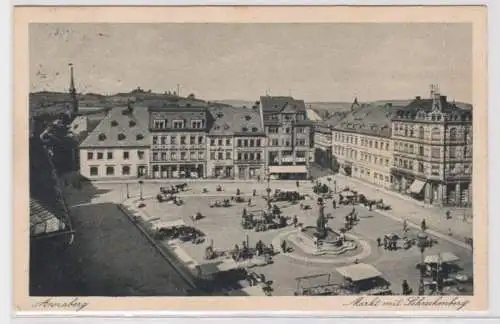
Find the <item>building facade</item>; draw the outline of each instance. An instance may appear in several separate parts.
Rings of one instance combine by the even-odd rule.
[[[333,160],[334,162],[332,151],[332,130],[330,126],[323,123],[317,123],[314,127],[314,159],[315,163],[321,167],[329,169],[333,169]]]
[[[259,106],[267,139],[267,146],[266,155],[268,174],[271,177],[283,179],[308,179],[310,162],[314,160],[313,139],[312,123],[307,120],[305,104],[303,100],[296,100],[291,97],[264,96],[260,98]]]
[[[393,156],[393,145],[391,137],[390,119],[392,106],[363,105],[359,105],[355,99],[351,112],[336,125],[333,126],[332,141],[332,148],[334,157],[339,165],[339,173],[349,176],[355,177],[384,188],[391,188],[391,171]]]
[[[151,169],[151,177],[156,179],[161,178],[202,178],[206,176],[206,140],[208,128],[208,112],[206,107],[190,107],[168,106],[159,108],[153,107],[149,109],[149,130],[151,133],[150,151]]]
[[[418,97],[404,108],[396,111],[392,120],[392,129],[394,144],[394,161],[392,172],[396,190],[413,196],[430,204],[441,205],[470,205],[472,196],[472,111],[467,109],[459,108],[453,103],[448,102],[446,96],[442,96],[435,85],[431,89],[431,96],[428,100]]]
[[[79,151],[80,171],[81,175],[89,179],[116,178],[138,178],[148,176],[149,156],[149,134],[147,126],[148,113],[146,108],[118,107],[110,110],[104,118],[79,146]]]

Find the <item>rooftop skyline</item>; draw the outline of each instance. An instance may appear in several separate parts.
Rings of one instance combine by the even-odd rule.
[[[181,96],[191,93],[206,100],[256,100],[267,91],[272,95],[288,95],[308,101],[352,101],[355,96],[361,101],[411,98],[417,96],[428,97],[430,84],[439,84],[442,93],[457,101],[472,102],[472,30],[469,24],[400,24],[390,23],[368,24],[345,24],[30,24],[30,91],[69,91],[69,63],[74,63],[77,92],[111,94],[129,91],[138,87],[155,92],[175,91],[179,83]]]

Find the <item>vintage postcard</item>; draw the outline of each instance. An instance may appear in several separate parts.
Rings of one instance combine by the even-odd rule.
[[[487,310],[487,125],[486,8],[477,6],[401,7],[19,7],[15,9],[14,191],[15,195],[15,310],[21,312],[160,311],[269,311],[322,312],[425,311],[458,312]]]

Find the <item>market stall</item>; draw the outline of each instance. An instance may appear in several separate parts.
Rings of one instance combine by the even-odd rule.
[[[343,286],[354,294],[375,295],[391,295],[390,283],[384,279],[382,273],[372,265],[361,263],[351,265],[337,268],[336,271],[342,275],[347,283]]]

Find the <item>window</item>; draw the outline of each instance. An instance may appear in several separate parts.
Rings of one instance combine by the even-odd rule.
[[[432,165],[431,168],[431,174],[434,175],[440,175],[440,169],[439,165]]]
[[[456,141],[457,139],[457,129],[455,128],[451,128],[450,131],[450,141]]]
[[[129,127],[133,127],[136,126],[136,122],[134,120],[130,120],[129,123]]]
[[[286,134],[290,133],[290,128],[288,127],[286,128],[285,129],[285,133],[288,133]]]
[[[223,140],[222,139],[218,139],[218,145],[221,146],[223,145]]]
[[[261,146],[261,141],[262,140],[258,139],[256,141],[256,146],[259,147]]]
[[[210,145],[213,146],[217,145],[216,144],[216,143],[215,139],[211,139]]]
[[[256,160],[260,161],[261,159],[261,153],[256,153]]]
[[[173,128],[176,129],[180,129],[184,128],[184,121],[180,120],[174,120],[173,123]]]
[[[223,160],[224,159],[223,156],[223,152],[218,152],[218,160]]]
[[[166,140],[167,140],[166,136],[161,136],[161,144],[164,145],[166,144]]]
[[[96,166],[91,166],[90,169],[90,175],[93,176],[97,176],[98,174],[98,167]]]
[[[227,151],[226,154],[226,160],[231,160],[231,152]]]
[[[388,152],[389,150],[389,143],[385,143],[385,148]]]
[[[378,149],[378,143],[379,142],[375,141],[374,146],[375,149]]]
[[[190,160],[196,160],[196,152],[195,151],[191,151],[190,154]]]
[[[420,173],[424,173],[424,164],[421,162],[419,162],[418,165],[418,172]]]
[[[159,157],[158,152],[154,152],[152,156],[153,161],[158,161],[159,159]]]
[[[136,140],[143,140],[144,138],[145,137],[141,134],[137,134],[136,136]]]
[[[441,152],[441,150],[438,146],[437,148],[433,147],[431,150],[431,157],[434,158],[440,158]]]
[[[278,128],[276,127],[269,127],[268,129],[269,133],[278,133]]]
[[[198,153],[198,158],[199,160],[203,160],[204,158],[204,152],[200,151]]]
[[[113,152],[107,152],[107,158],[108,160],[113,159]]]
[[[122,169],[122,175],[130,175],[130,166],[123,166]]]
[[[431,134],[431,140],[440,140],[441,136],[441,132],[439,128],[438,127],[434,127],[433,129],[432,127]]]
[[[186,154],[187,156],[186,152],[181,152],[180,154],[181,160],[186,160]]]
[[[106,135],[102,133],[98,136],[99,141],[104,141],[106,139]]]
[[[111,126],[114,127],[118,126],[118,122],[116,120],[112,120],[114,121],[111,121]]]
[[[198,136],[198,142],[199,146],[201,144],[203,144],[204,140],[203,136]]]
[[[248,140],[246,139],[245,138],[243,146],[246,147],[248,147]]]
[[[177,152],[171,152],[171,158],[170,156],[171,160],[177,160]]]
[[[154,120],[153,123],[153,128],[158,129],[164,129],[166,126],[166,121],[164,120]]]
[[[369,140],[369,147],[372,148],[373,146],[373,141],[371,140]]]
[[[306,156],[306,152],[304,151],[297,151],[296,153],[296,157],[299,158],[305,158]]]
[[[129,152],[128,151],[124,151],[123,154],[123,158],[124,160],[128,160],[129,158]]]
[[[457,154],[456,148],[454,147],[450,147],[449,152],[449,156],[451,159],[455,159],[457,155],[456,152]]]
[[[306,140],[304,139],[297,139],[296,141],[296,145],[298,146],[302,146],[306,145]]]
[[[419,129],[418,136],[420,139],[424,139],[425,134],[425,130],[423,126],[420,126]]]
[[[242,140],[240,139],[237,140],[237,145],[238,147],[242,147]]]
[[[158,143],[158,136],[153,136],[152,139],[153,145],[159,144]]]
[[[226,146],[227,146],[231,145],[231,140],[232,139],[228,138],[226,140]]]
[[[278,140],[279,139],[272,139],[271,143],[272,145],[270,146],[278,146],[279,145]]]
[[[422,146],[419,146],[419,154],[420,156],[424,156],[424,146],[420,145]]]
[[[171,145],[175,145],[177,141],[176,140],[176,136],[171,136],[170,139],[170,143]]]
[[[196,144],[196,137],[194,136],[190,136],[190,143],[188,144],[192,145]]]
[[[167,159],[167,153],[165,152],[161,152],[161,159],[162,161],[166,161]]]
[[[92,160],[93,158],[93,152],[87,152],[87,158],[88,160]]]
[[[201,129],[203,124],[201,120],[194,120],[192,121],[191,122],[191,128],[197,129]]]
[[[109,175],[114,175],[114,167],[112,166],[107,166],[106,169],[106,175],[111,176]]]
[[[253,139],[250,139],[249,144],[250,142],[250,147],[254,147],[255,142],[254,141]]]
[[[145,155],[144,151],[137,151],[138,159],[142,160],[143,158],[144,160],[144,153]]]
[[[125,140],[126,136],[122,133],[120,133],[120,135],[119,133],[117,137],[119,141],[124,140]]]
[[[242,160],[242,153],[238,153],[237,156],[237,160]]]
[[[181,145],[185,145],[186,143],[186,136],[181,136],[180,139],[180,143]]]

